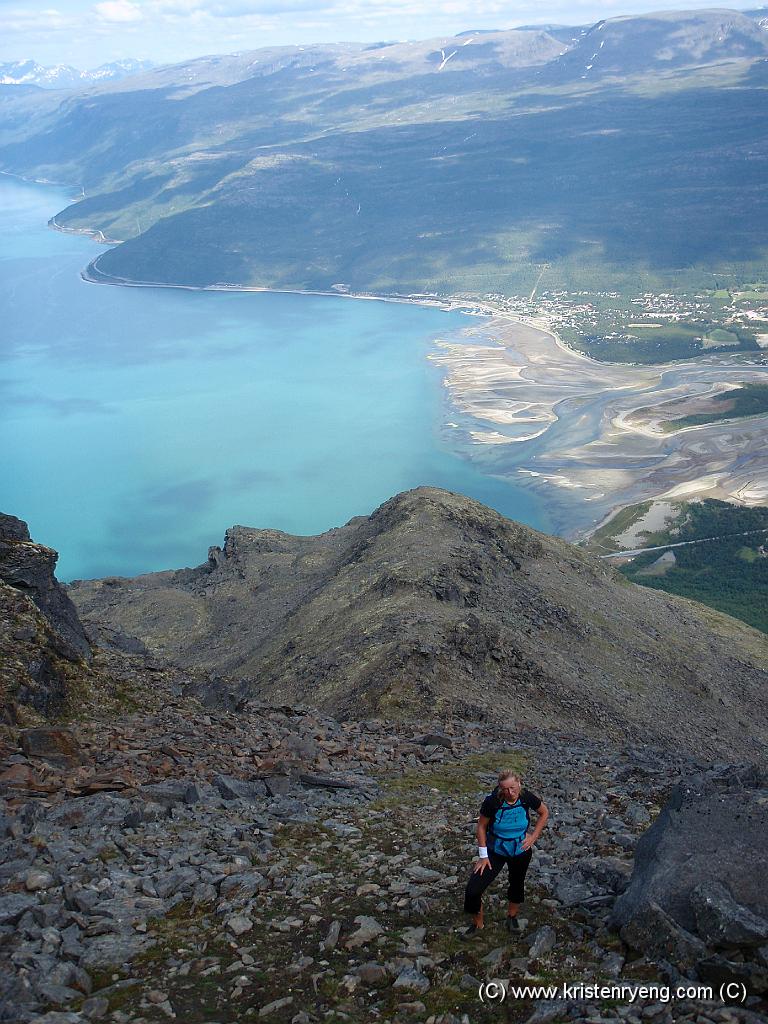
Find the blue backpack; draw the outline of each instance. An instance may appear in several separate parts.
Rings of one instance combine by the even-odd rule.
[[[514,805],[509,805],[499,799],[498,794],[495,792],[489,796],[493,797],[498,806],[488,828],[487,839],[488,849],[501,856],[513,857],[525,852],[522,848],[522,842],[526,834],[530,821],[527,807],[521,801],[522,793]]]

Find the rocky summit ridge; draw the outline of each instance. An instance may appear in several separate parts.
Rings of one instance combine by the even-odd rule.
[[[391,498],[371,515],[311,538],[237,526],[227,531],[224,548],[212,547],[207,562],[198,568],[74,583],[68,591],[93,638],[132,637],[157,658],[214,677],[213,690],[278,702],[306,702],[340,717],[384,716],[401,719],[445,714],[585,731],[590,734],[638,738],[708,756],[757,755],[768,741],[768,646],[760,633],[704,606],[630,584],[606,563],[579,548],[509,520],[471,499],[436,488],[419,488]]]

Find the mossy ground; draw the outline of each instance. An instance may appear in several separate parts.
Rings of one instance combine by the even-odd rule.
[[[515,750],[507,749],[474,754],[455,762],[430,768],[419,767],[397,775],[382,777],[380,781],[387,794],[370,806],[375,808],[395,806],[406,799],[412,799],[422,792],[434,791],[455,796],[470,796],[479,792],[484,784],[493,785],[497,773],[503,769],[522,773],[526,763],[525,757]]]

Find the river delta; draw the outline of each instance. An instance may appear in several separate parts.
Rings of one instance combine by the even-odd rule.
[[[587,534],[617,509],[651,497],[716,497],[751,505],[768,501],[768,453],[763,446],[767,415],[669,431],[660,428],[664,405],[682,398],[694,402],[743,382],[766,382],[768,366],[728,353],[654,366],[600,363],[564,346],[546,318],[520,318],[485,303],[363,302],[332,296],[217,290],[99,287],[82,280],[83,269],[99,250],[91,238],[49,230],[46,221],[72,197],[62,189],[5,179],[0,186],[0,237],[6,330],[0,361],[3,508],[29,521],[37,538],[61,551],[61,578],[135,573],[200,562],[208,548],[234,523],[310,534],[339,525],[405,489],[427,483],[467,494],[526,524],[575,539]]]

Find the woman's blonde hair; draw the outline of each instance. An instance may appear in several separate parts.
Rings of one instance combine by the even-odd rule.
[[[511,778],[522,784],[522,780],[520,775],[516,772],[512,770],[504,770],[499,773],[498,778],[498,783]]]

